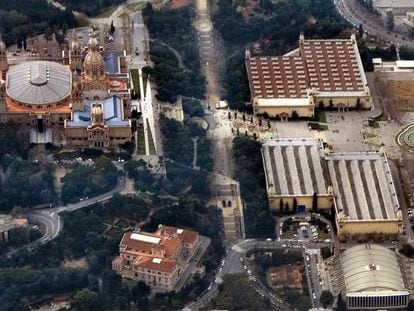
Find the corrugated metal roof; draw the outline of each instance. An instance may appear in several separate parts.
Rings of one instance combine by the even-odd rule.
[[[341,256],[341,262],[347,293],[355,292],[388,291],[401,291],[405,290],[400,269],[394,252],[382,246],[374,244],[364,244],[351,247],[343,252]]]
[[[57,102],[69,96],[71,89],[71,73],[68,68],[56,62],[46,61],[32,61],[14,66],[7,71],[6,82],[6,91],[8,96],[17,101],[34,105],[43,105]]]

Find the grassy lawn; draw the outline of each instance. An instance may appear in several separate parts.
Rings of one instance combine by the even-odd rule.
[[[138,69],[132,69],[130,70],[131,76],[131,78],[133,82],[133,85],[135,93],[139,95],[140,98],[139,78],[139,76]]]
[[[294,232],[291,226],[289,229],[289,230],[282,232],[282,234],[281,238],[284,239],[292,239],[294,234]]]
[[[323,123],[327,123],[325,112],[323,111],[316,110],[315,113],[315,121],[318,122]]]
[[[142,126],[138,126],[137,129],[137,154],[141,155],[145,155],[146,153],[145,144],[145,140],[144,127]]]
[[[330,239],[331,237],[329,233],[327,233],[323,230],[319,230],[317,231],[318,233],[318,238],[321,240]]]
[[[326,125],[321,124],[314,122],[310,122],[309,121],[308,126],[313,130],[323,131],[328,130],[328,126]]]

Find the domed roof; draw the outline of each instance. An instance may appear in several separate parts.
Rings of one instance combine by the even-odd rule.
[[[102,56],[99,52],[95,51],[89,51],[85,57],[84,63],[85,71],[90,67],[91,68],[104,68],[105,62],[104,64],[104,60]]]
[[[15,100],[26,104],[39,105],[53,103],[57,102],[69,96],[71,89],[71,71],[66,67],[56,62],[46,61],[31,61],[14,66],[7,71],[6,80],[6,91],[8,96]]]
[[[96,75],[98,76],[102,74],[104,72],[105,64],[103,57],[99,51],[98,50],[98,41],[95,32],[90,38],[88,43],[89,49],[89,50],[84,60],[84,68],[86,75],[92,78]]]

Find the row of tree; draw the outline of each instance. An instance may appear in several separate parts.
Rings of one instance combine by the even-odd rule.
[[[174,103],[179,95],[192,96],[198,98],[204,98],[205,88],[205,81],[203,76],[200,71],[199,55],[197,45],[197,38],[192,23],[192,19],[194,15],[194,11],[192,5],[187,7],[175,10],[154,10],[149,2],[142,12],[145,23],[148,28],[152,41],[150,48],[151,57],[155,66],[151,69],[148,68],[146,72],[156,79],[157,87],[157,96],[159,100]],[[180,61],[174,53],[170,50],[173,49],[179,54]],[[178,65],[181,61],[184,67]]]
[[[240,190],[243,199],[246,203],[246,208],[244,214],[247,237],[257,237],[268,238],[274,236],[274,223],[273,218],[269,210],[267,195],[266,190],[266,185],[261,154],[261,144],[248,138],[240,136],[233,139],[233,158],[235,162],[235,174],[236,178],[240,183]]]

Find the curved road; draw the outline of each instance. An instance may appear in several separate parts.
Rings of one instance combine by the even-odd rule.
[[[249,240],[244,240],[234,245],[227,254],[224,259],[224,264],[220,270],[216,274],[215,280],[211,285],[210,289],[196,299],[198,300],[189,303],[182,311],[197,310],[204,306],[219,293],[218,287],[221,282],[224,275],[230,273],[246,272],[243,268],[240,262],[240,258],[249,250],[254,249],[279,249],[283,248],[287,241],[279,241],[275,240],[267,241],[248,239]],[[293,307],[279,299],[264,286],[264,285],[257,281],[252,283],[255,290],[264,297],[268,298],[273,305],[279,310],[283,310],[290,311],[295,309]],[[331,245],[331,243],[318,243],[308,242],[304,243],[295,241],[290,241],[285,247],[296,249],[313,248],[313,249]]]
[[[12,250],[3,255],[10,257],[21,250],[30,250],[37,246],[44,244],[56,238],[60,233],[63,226],[59,213],[67,211],[70,212],[89,206],[93,204],[109,200],[114,194],[122,191],[125,187],[125,177],[123,176],[118,177],[116,186],[111,190],[103,194],[97,196],[77,203],[60,206],[53,208],[48,208],[37,210],[31,210],[26,213],[27,218],[32,222],[44,224],[45,228],[45,234],[39,239],[23,246]]]
[[[385,29],[383,25],[375,24],[371,22],[367,22],[350,9],[349,0],[334,0],[335,7],[341,16],[343,17],[357,29],[361,23],[365,32],[378,38],[382,38],[386,40],[386,41],[395,42],[400,45],[414,46],[414,40],[402,39],[403,35],[393,32],[388,31],[390,30]]]

